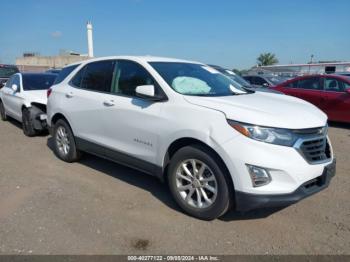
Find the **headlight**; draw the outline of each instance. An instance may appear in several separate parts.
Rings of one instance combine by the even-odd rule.
[[[250,138],[256,140],[263,142],[268,143],[285,146],[293,146],[298,138],[292,131],[287,129],[277,128],[263,127],[246,124],[241,123],[230,120],[228,120],[229,125],[239,132],[245,136]]]

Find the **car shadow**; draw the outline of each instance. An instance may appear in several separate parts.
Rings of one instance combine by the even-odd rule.
[[[96,156],[90,154],[84,153],[84,155],[79,162],[81,164],[127,183],[133,186],[138,187],[149,192],[160,201],[167,206],[180,213],[184,213],[180,207],[176,203],[173,199],[170,191],[166,184],[161,181],[157,178],[136,170]],[[266,209],[242,213],[232,210],[219,219],[226,222],[238,220],[251,220],[265,218],[278,211],[282,208]],[[47,141],[47,145],[53,152],[53,138],[49,137]]]
[[[147,174],[102,158],[86,153],[85,152],[82,158],[78,163],[103,173],[107,175],[120,180],[129,184],[140,188],[149,192],[163,203],[169,207],[177,211],[182,213],[181,209],[180,209],[172,198],[168,187],[157,178]],[[47,146],[53,151],[53,139],[54,138],[50,137],[47,142]]]
[[[22,129],[22,124],[18,121],[12,118],[9,118],[8,116],[7,121],[7,122],[15,126],[20,129]]]
[[[328,123],[330,127],[341,128],[346,129],[350,129],[350,123],[346,123],[334,122],[329,121]]]
[[[273,208],[264,208],[250,211],[246,212],[238,212],[234,210],[232,210],[228,211],[225,215],[219,218],[219,220],[228,222],[231,221],[249,220],[253,220],[266,218],[273,214],[278,212],[286,208],[287,207],[277,207]]]
[[[12,118],[9,118],[8,116],[7,122],[13,125],[22,130],[23,130],[22,125],[22,123]],[[35,136],[40,137],[45,137],[49,135],[49,133],[46,129],[45,131],[41,131],[41,132],[35,135]]]

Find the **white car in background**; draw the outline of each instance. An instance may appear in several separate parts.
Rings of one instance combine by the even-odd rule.
[[[287,206],[326,188],[335,173],[335,161],[327,132],[327,116],[314,106],[297,98],[269,93],[246,91],[241,85],[212,68],[200,63],[174,59],[151,57],[106,57],[83,62],[79,65],[72,65],[63,69],[61,79],[48,93],[47,122],[53,137],[55,154],[65,162],[76,162],[83,152],[88,152],[157,176],[168,183],[171,192],[178,205],[189,214],[202,219],[210,220],[221,216],[231,207],[243,211],[264,207]]]
[[[47,128],[46,121],[47,90],[52,86],[57,76],[56,74],[40,73],[16,73],[9,79],[4,87],[0,91],[0,116],[3,121],[10,117],[22,123],[24,134],[28,136],[34,136]]]

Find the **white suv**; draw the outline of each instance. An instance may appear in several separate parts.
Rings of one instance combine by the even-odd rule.
[[[327,187],[335,172],[335,162],[327,133],[327,116],[318,109],[305,101],[287,96],[247,91],[237,83],[212,68],[200,63],[173,59],[152,57],[107,57],[87,61],[67,67],[63,71],[67,78],[60,77],[62,82],[53,86],[49,93],[47,119],[54,141],[54,149],[57,156],[67,162],[77,161],[83,152],[88,152],[165,179],[176,201],[189,215],[208,220],[222,216],[232,205],[236,210],[245,211],[262,207],[285,206],[296,202]]]
[[[9,117],[13,118],[22,123],[23,131],[26,136],[34,136],[41,132],[46,130],[46,114],[47,90],[51,87],[55,80],[57,75],[45,73],[16,73],[9,79],[4,87],[0,91],[0,116],[1,120],[6,121]]]

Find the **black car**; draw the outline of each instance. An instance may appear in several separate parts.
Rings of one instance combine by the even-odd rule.
[[[279,92],[278,91],[266,88],[258,87],[252,85],[247,81],[243,78],[232,71],[228,69],[226,69],[216,65],[208,65],[211,67],[215,69],[221,73],[229,77],[241,85],[245,88],[251,91],[267,92],[270,93],[283,94]]]
[[[14,65],[8,65],[0,64],[0,88],[2,88],[10,77],[14,74],[19,72],[18,68]]]
[[[257,88],[263,88],[267,89],[267,88],[275,86],[287,80],[288,80],[288,78],[278,77],[280,76],[266,75],[246,75],[248,76],[243,76],[244,79],[249,82],[252,87]]]

